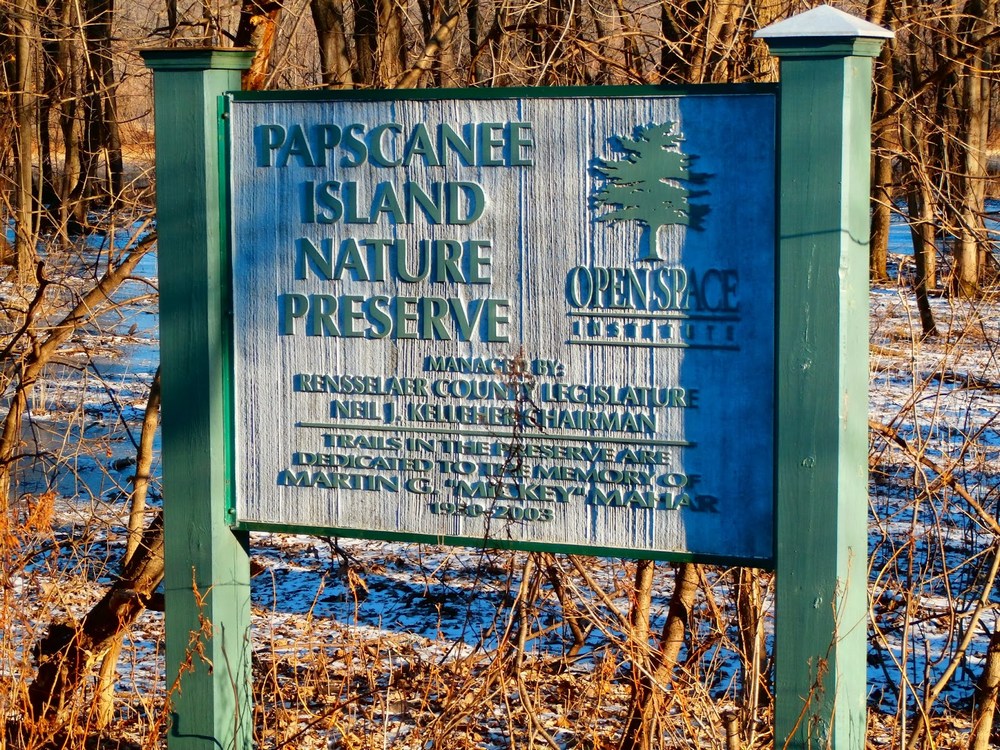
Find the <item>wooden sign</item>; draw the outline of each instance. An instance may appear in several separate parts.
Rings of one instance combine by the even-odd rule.
[[[245,528],[321,529],[326,533],[665,557],[768,562],[773,556],[775,197],[775,93],[771,88],[711,88],[692,96],[665,95],[657,90],[506,92],[325,96],[235,93],[228,96],[234,350],[234,522]]]
[[[262,528],[648,557],[732,560],[776,567],[774,737],[783,748],[857,748],[865,744],[867,449],[867,229],[872,62],[892,33],[823,5],[758,32],[782,65],[778,115],[774,87],[694,87],[677,96],[660,89],[543,91],[416,92],[389,100],[370,92],[234,94],[252,51],[174,48],[142,52],[154,72],[163,410],[166,671],[171,697],[170,750],[252,747],[249,529]]]

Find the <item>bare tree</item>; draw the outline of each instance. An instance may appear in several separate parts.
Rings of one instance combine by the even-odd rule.
[[[341,0],[310,0],[310,8],[317,35],[320,67],[323,85],[328,88],[350,88],[353,84],[353,76],[349,54],[343,5]]]
[[[649,642],[649,621],[654,565],[652,561],[645,560],[638,563],[631,616],[632,630],[629,641],[634,650],[632,655],[631,695],[628,714],[620,745],[623,750],[648,750],[659,745],[662,698],[671,673],[676,665],[685,640],[688,619],[694,604],[699,582],[700,567],[693,563],[682,563],[675,568],[674,588],[657,650],[651,649]]]
[[[256,90],[262,88],[270,68],[278,27],[284,6],[277,0],[248,0],[242,5],[234,42],[236,47],[252,48],[257,51],[250,69],[243,74],[243,87],[248,90]]]
[[[34,263],[36,256],[38,201],[33,184],[33,168],[37,141],[38,111],[40,100],[37,76],[38,34],[37,23],[38,11],[35,0],[16,0],[12,9],[15,71],[14,106],[16,113],[15,141],[16,149],[15,165],[16,177],[15,204],[15,250],[14,257],[18,286],[25,287],[34,281]]]
[[[245,85],[257,89],[289,58],[302,70],[300,77],[333,89],[468,85],[548,85],[767,81],[775,79],[776,65],[751,32],[802,7],[794,0],[688,0],[650,5],[619,0],[412,0],[309,0],[314,37],[307,45],[287,31],[293,4],[252,0],[235,5],[165,1],[163,38],[173,42],[252,45],[261,51]],[[14,0],[0,7],[4,84],[0,97],[0,175],[13,200],[0,210],[17,228],[14,248],[6,249],[0,235],[0,261],[16,264],[26,299],[3,302],[4,332],[0,345],[0,384],[10,397],[0,436],[0,502],[7,513],[18,503],[19,469],[25,458],[21,437],[33,391],[61,344],[100,314],[112,289],[133,271],[147,244],[120,257],[78,294],[59,298],[47,267],[34,256],[39,218],[45,205],[68,244],[71,232],[87,229],[89,208],[117,202],[125,187],[119,100],[124,62],[115,40],[116,9],[113,0]],[[996,0],[920,3],[909,0],[859,0],[844,7],[898,30],[897,43],[884,49],[877,68],[871,273],[877,284],[886,281],[888,228],[894,211],[908,219],[914,251],[915,291],[923,335],[937,331],[929,302],[937,293],[979,294],[987,284],[992,254],[982,218],[988,183],[984,153],[993,138],[990,104],[995,90],[994,50],[999,36]],[[619,618],[609,595],[590,586],[605,611],[574,612],[573,584],[549,558],[518,591],[518,668],[527,660],[523,643],[539,634],[528,627],[533,599],[551,590],[577,649],[602,628],[619,652],[633,654],[629,706],[618,717],[624,747],[656,747],[666,723],[664,687],[677,673],[683,646],[702,636],[688,628],[702,575],[694,564],[678,565],[665,624],[658,634],[650,624],[655,565],[640,562],[631,588],[631,616]],[[156,520],[141,536],[137,514],[123,533],[127,562],[122,576],[83,618],[54,624],[39,646],[40,666],[29,692],[32,715],[58,723],[103,656],[99,722],[109,718],[109,686],[122,633],[148,603],[162,570],[162,528]],[[745,678],[738,694],[744,741],[751,742],[750,725],[767,711],[766,660],[762,645],[763,581],[755,571],[742,572],[730,608]],[[990,637],[978,703],[976,743],[986,743],[995,710],[997,637]],[[704,586],[706,608],[723,595]],[[951,238],[952,258],[941,253],[943,236]],[[518,692],[527,706],[530,698],[518,673]],[[956,467],[942,467],[937,476],[955,478]],[[502,691],[491,681],[482,701]]]

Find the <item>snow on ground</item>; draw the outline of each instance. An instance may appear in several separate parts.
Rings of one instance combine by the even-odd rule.
[[[521,589],[526,554],[287,535],[253,534],[253,648],[260,745],[278,747],[425,747],[428,738],[452,738],[446,746],[509,747],[511,732],[543,728],[560,747],[583,746],[616,734],[627,705],[627,650],[618,616],[627,614],[634,563],[590,558],[577,570],[565,559],[552,559],[566,585],[563,605],[543,575],[534,591]],[[871,293],[871,419],[899,440],[873,430],[870,492],[871,624],[869,635],[870,706],[876,716],[872,737],[888,743],[902,700],[910,715],[942,676],[955,669],[931,711],[966,709],[997,616],[990,574],[998,550],[984,514],[996,518],[1000,480],[1000,388],[998,300],[962,304],[939,295],[931,300],[940,336],[922,340],[913,294],[905,284],[889,283]],[[145,400],[156,364],[156,316],[149,296],[155,274],[151,255],[122,293],[123,307],[72,339],[33,401],[27,434],[42,454],[23,486],[33,496],[55,493],[55,536],[38,542],[35,558],[16,572],[10,592],[31,605],[20,620],[26,645],[52,617],[83,615],[114,575],[122,553],[125,503]],[[734,612],[735,571],[707,570],[713,597],[700,596],[680,689],[667,701],[678,735],[719,745],[723,714],[741,702]],[[162,614],[148,611],[131,633],[119,666],[120,729],[140,735],[160,716],[163,694]],[[520,593],[534,603],[526,661],[510,669]],[[670,566],[660,565],[652,615],[653,633],[662,628],[673,577]],[[579,614],[585,638],[574,649],[566,612]],[[894,254],[894,275],[908,277],[908,258]],[[19,662],[0,666],[5,675],[25,671],[23,645]],[[963,715],[951,714],[952,731],[963,731]],[[769,576],[764,576],[763,601],[770,602]],[[150,498],[154,506],[160,502],[158,485]],[[960,489],[980,505],[971,509]]]

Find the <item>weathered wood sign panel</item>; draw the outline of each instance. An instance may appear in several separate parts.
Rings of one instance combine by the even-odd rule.
[[[496,98],[314,98],[234,94],[228,103],[234,340],[234,522],[242,527],[323,529],[333,533],[595,551],[626,555],[767,561],[772,558],[775,220],[775,96],[758,88],[750,93],[601,96],[488,92]]]

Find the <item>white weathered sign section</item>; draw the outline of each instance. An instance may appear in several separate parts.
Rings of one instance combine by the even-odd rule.
[[[775,220],[775,97],[769,93],[638,95],[530,95],[503,98],[313,99],[237,94],[228,103],[235,367],[235,523],[247,528],[323,529],[328,533],[596,551],[627,555],[768,561],[772,558]]]

